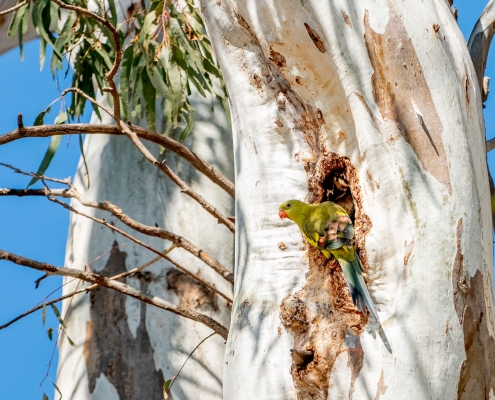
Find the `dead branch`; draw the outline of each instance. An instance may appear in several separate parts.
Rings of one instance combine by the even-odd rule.
[[[186,318],[202,323],[207,326],[226,340],[228,335],[228,330],[210,317],[189,308],[180,305],[176,306],[158,297],[149,295],[130,286],[103,276],[90,272],[86,272],[69,268],[59,268],[49,264],[40,262],[1,250],[0,251],[0,260],[5,260],[40,271],[44,272],[50,275],[67,276],[75,278],[114,290],[144,302]]]
[[[184,193],[196,201],[208,212],[217,219],[218,222],[224,224],[233,234],[235,231],[235,225],[229,220],[212,205],[205,200],[202,196],[194,191],[176,174],[164,163],[160,163],[149,151],[140,140],[137,134],[122,121],[119,124],[123,132],[133,143],[148,161],[153,165],[154,165],[167,175],[171,180],[179,186]]]
[[[89,286],[78,290],[73,292],[49,301],[41,303],[29,310],[22,314],[21,314],[3,325],[0,326],[0,330],[4,329],[21,319],[45,307],[59,302],[78,294],[85,292],[87,293],[99,287],[96,283]],[[118,280],[131,275],[136,274],[163,258],[164,257],[159,256],[146,263],[141,266],[125,272],[113,276],[108,279],[114,280]],[[166,251],[161,254],[165,256],[173,250],[176,246],[172,244]],[[119,247],[116,247],[109,251],[111,251]],[[86,269],[87,272],[91,272],[90,271]],[[76,279],[74,279],[69,282],[71,282]],[[85,267],[88,265],[87,263]],[[47,276],[46,274],[43,276]]]
[[[147,129],[132,125],[132,129],[140,138],[157,144],[167,149],[172,151],[184,159],[199,171],[227,192],[233,198],[235,198],[235,191],[234,184],[228,180],[225,176],[211,165],[199,157],[188,148],[176,140]],[[65,125],[47,125],[32,127],[25,127],[22,133],[18,129],[0,136],[0,145],[6,144],[25,137],[49,137],[57,135],[88,134],[100,134],[123,135],[121,128],[117,125],[77,124],[69,124]]]
[[[200,259],[211,268],[229,282],[233,284],[234,280],[233,274],[224,268],[218,261],[183,237],[157,227],[153,227],[142,224],[134,220],[127,215],[117,206],[107,201],[101,203],[87,200],[81,196],[75,187],[71,186],[71,189],[0,189],[0,196],[7,196],[11,195],[20,196],[45,196],[49,198],[52,196],[77,199],[82,205],[89,207],[106,211],[110,213],[126,225],[134,230],[149,236],[158,237],[171,241],[178,247],[182,248]],[[105,221],[83,214],[64,203],[56,201],[71,212],[78,213],[106,226],[122,234],[137,243],[162,256],[158,251],[143,243]]]
[[[17,5],[3,11],[0,11],[0,16],[6,15],[28,4],[29,0],[24,0],[24,1],[18,4]]]
[[[170,232],[157,228],[153,228],[137,222],[132,219],[123,213],[121,209],[107,201],[103,203],[98,203],[85,200],[81,197],[73,196],[85,206],[101,209],[109,212],[130,227],[137,231],[151,236],[155,236],[172,241],[176,246],[181,247],[198,257],[228,281],[233,284],[233,275],[222,266],[213,258],[199,249],[183,238]],[[153,252],[163,258],[163,254],[147,244],[137,239],[103,219],[99,219],[83,213],[75,209],[69,205],[52,197],[48,194],[47,198],[74,213],[83,216],[103,225],[131,240],[137,244]],[[159,234],[153,235],[149,232],[155,232]]]
[[[164,399],[168,399],[168,394],[171,390],[172,387],[175,382],[179,377],[182,370],[186,364],[187,362],[194,353],[201,345],[203,343],[212,336],[214,334],[210,334],[201,341],[192,351],[188,356],[178,371],[174,376],[174,377],[169,380],[170,384],[169,384],[167,389],[165,391],[164,389],[164,394],[167,394],[167,397]]]
[[[468,41],[468,47],[475,70],[477,75],[478,83],[481,93],[483,93],[483,79],[490,46],[495,30],[494,21],[495,23],[495,0],[490,0],[486,6],[482,14],[475,25]]]
[[[487,153],[494,149],[495,149],[495,138],[492,138],[486,142],[486,149]]]

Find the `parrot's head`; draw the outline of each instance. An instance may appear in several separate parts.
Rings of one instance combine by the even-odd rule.
[[[292,220],[294,220],[294,218],[306,204],[298,200],[292,199],[294,200],[289,200],[280,205],[279,210],[279,215],[281,219],[288,218]]]

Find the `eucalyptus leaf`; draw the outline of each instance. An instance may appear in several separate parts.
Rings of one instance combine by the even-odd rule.
[[[58,149],[62,136],[58,135],[59,136],[52,136],[48,148],[36,173],[39,176],[43,175],[49,166],[55,154]],[[28,188],[38,181],[40,179],[35,177],[32,178],[27,187]]]
[[[64,322],[58,309],[54,304],[52,304],[50,305],[56,317],[62,326],[65,327]]]
[[[46,322],[46,304],[43,304],[42,313],[42,325],[44,326]]]

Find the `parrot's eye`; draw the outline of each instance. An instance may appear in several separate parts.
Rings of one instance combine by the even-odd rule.
[[[290,208],[291,206],[291,204],[289,203],[285,205],[287,206],[285,207]]]

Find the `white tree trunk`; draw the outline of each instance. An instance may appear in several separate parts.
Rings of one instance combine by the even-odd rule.
[[[68,325],[68,335],[79,347],[72,348],[64,337],[61,341],[57,383],[65,398],[76,399],[161,399],[163,383],[174,376],[195,346],[212,332],[207,327],[105,289],[78,296],[64,303],[64,312],[71,303]],[[150,226],[156,224],[186,238],[230,268],[233,263],[233,235],[195,202],[180,192],[179,188],[155,167],[148,163],[127,137],[87,136],[84,147],[92,184],[87,189],[84,164],[80,162],[74,183],[85,198],[101,201],[109,200],[134,219]],[[92,269],[106,276],[111,276],[142,265],[153,259],[156,255],[84,217],[72,215],[66,257],[66,267],[83,269],[84,265],[118,245],[128,244],[90,265]],[[182,273],[169,273],[174,267],[162,260],[147,268],[141,276],[128,278],[125,283],[172,302],[201,310],[225,326],[229,325],[230,311],[223,299],[211,293]],[[222,376],[224,340],[215,335],[202,345],[188,362],[172,389],[173,399],[218,399],[222,397]],[[210,98],[194,100],[196,110],[196,125],[188,144],[194,152],[233,179],[232,146],[230,128],[220,107],[212,115]],[[165,151],[161,157],[155,144],[152,151],[160,160],[166,159],[169,166],[179,173],[184,180],[227,215],[233,215],[233,200],[222,190],[173,153]],[[197,259],[180,248],[169,253],[173,260],[210,281],[226,294],[231,293],[230,284]],[[173,243],[134,233],[128,228],[123,230],[160,250],[164,250]],[[113,222],[121,228],[121,223],[104,212],[85,209],[73,201],[72,205],[84,212]],[[64,294],[72,291],[78,286],[73,283],[64,286]]]
[[[477,79],[464,39],[445,1],[427,0],[421,2],[288,0],[257,1],[201,1],[206,25],[230,93],[236,163],[236,280],[231,325],[225,358],[224,399],[353,398],[357,399],[454,398],[485,399],[495,396],[492,232],[482,109]],[[316,202],[337,197],[355,217],[357,248],[367,270],[368,285],[394,353],[389,355],[376,333],[376,327],[353,308],[341,271],[305,244],[296,225],[278,219],[278,205],[291,198]]]

